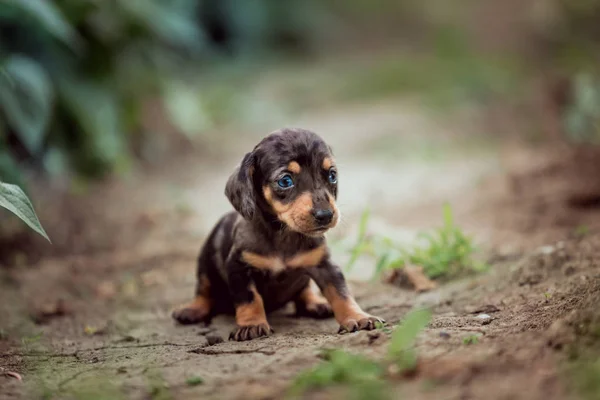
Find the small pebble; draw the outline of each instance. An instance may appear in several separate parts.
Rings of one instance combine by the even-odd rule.
[[[378,332],[369,332],[368,335],[368,344],[370,345],[374,343],[375,341],[381,337],[381,334]]]
[[[452,336],[447,332],[445,331],[441,331],[439,334],[440,337],[444,339],[448,339]]]
[[[225,342],[224,341],[224,340],[221,336],[217,335],[206,335],[207,342],[209,346],[210,346]]]
[[[491,316],[487,314],[482,314],[484,313],[477,315],[475,318],[481,321],[482,325],[486,325],[490,323],[491,321]]]
[[[553,246],[543,246],[537,249],[537,251],[538,253],[546,255],[552,254],[555,250],[555,247]]]

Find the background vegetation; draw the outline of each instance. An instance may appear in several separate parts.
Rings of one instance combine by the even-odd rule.
[[[482,14],[482,25],[496,6],[493,2],[461,1],[451,7],[445,1],[335,1],[263,0],[250,3],[233,0],[120,1],[72,0],[2,0],[0,4],[0,175],[5,182],[20,183],[24,171],[36,171],[61,176],[72,173],[90,179],[127,169],[134,160],[152,158],[158,133],[143,123],[145,108],[150,101],[159,101],[180,136],[189,139],[209,128],[213,122],[229,119],[226,111],[241,95],[224,71],[238,68],[251,76],[255,71],[247,63],[319,54],[338,54],[372,45],[394,49],[393,55],[359,70],[347,67],[340,71],[340,79],[349,84],[334,93],[339,98],[378,96],[399,92],[425,93],[446,104],[453,104],[458,97],[485,104],[502,95],[514,95],[523,82],[538,76],[553,76],[547,87],[552,100],[559,103],[561,130],[575,141],[597,141],[600,88],[597,73],[598,18],[600,2],[593,0],[578,2],[555,0],[521,2],[498,9],[525,17],[508,21],[521,36],[517,44],[508,33],[490,31],[488,40],[467,29]],[[203,84],[224,75],[220,85]],[[414,54],[414,44],[427,51]],[[493,45],[501,40],[502,48]]]
[[[23,169],[27,167],[58,175],[71,171],[92,179],[126,168],[134,155],[144,156],[144,145],[154,133],[141,128],[144,103],[154,98],[159,99],[171,120],[184,133],[190,134],[202,127],[197,116],[202,114],[201,93],[185,90],[186,82],[201,70],[227,57],[243,57],[247,54],[281,46],[296,47],[308,39],[307,19],[301,17],[311,6],[311,2],[257,1],[251,5],[237,1],[143,0],[124,1],[66,0],[51,2],[43,0],[3,0],[0,5],[0,176],[6,181],[19,182]]]

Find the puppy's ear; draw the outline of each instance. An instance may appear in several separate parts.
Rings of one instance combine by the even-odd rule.
[[[233,173],[228,180],[225,190],[225,194],[237,212],[241,214],[245,219],[250,220],[254,218],[256,211],[256,196],[253,181],[253,175],[255,167],[255,155],[252,153],[247,153],[243,159],[240,165]]]

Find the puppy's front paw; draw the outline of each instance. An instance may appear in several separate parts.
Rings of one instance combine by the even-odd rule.
[[[373,316],[366,314],[358,314],[349,317],[342,321],[339,328],[338,333],[350,332],[354,332],[360,330],[371,330],[375,329],[377,323],[385,324],[385,320],[379,317]]]
[[[235,330],[230,333],[229,340],[242,341],[246,341],[265,336],[269,336],[271,334],[275,331],[270,327],[268,323],[261,323],[256,325],[238,326]]]

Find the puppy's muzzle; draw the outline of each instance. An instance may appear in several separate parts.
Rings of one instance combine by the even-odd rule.
[[[320,227],[326,227],[332,222],[334,215],[333,211],[329,209],[314,209],[312,212],[316,225]]]

